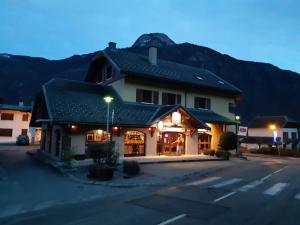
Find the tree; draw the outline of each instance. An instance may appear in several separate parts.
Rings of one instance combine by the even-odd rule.
[[[220,146],[222,150],[228,150],[235,149],[237,146],[237,135],[235,133],[231,132],[227,132],[223,133],[220,137]]]

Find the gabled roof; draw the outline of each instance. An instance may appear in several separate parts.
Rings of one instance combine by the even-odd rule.
[[[0,104],[0,110],[11,110],[25,112],[31,112],[32,108],[31,106],[14,105]]]
[[[249,128],[269,128],[270,125],[273,124],[277,127],[280,128],[300,128],[300,123],[297,121],[293,119],[286,116],[256,116],[249,124]]]
[[[205,122],[210,123],[224,124],[229,125],[233,125],[237,123],[235,121],[218,114],[210,110],[204,109],[198,109],[188,108],[187,111],[192,115],[195,117],[200,119]]]
[[[61,79],[53,79],[44,85],[43,86],[43,94],[43,98],[36,98],[39,99],[44,99],[47,112],[43,115],[47,114],[47,118],[36,118],[35,113],[31,119],[36,120],[47,121],[57,123],[68,124],[77,123],[75,124],[98,125],[105,125],[106,123],[107,104],[103,98],[108,95],[114,98],[110,105],[110,113],[114,112],[113,125],[129,126],[148,127],[176,110],[181,110],[190,116],[199,127],[205,127],[205,122],[229,123],[229,120],[216,114],[209,110],[210,120],[207,114],[197,114],[197,112],[201,110],[184,109],[181,105],[159,105],[128,102],[124,102],[115,90],[110,86],[95,84],[84,82]],[[42,103],[36,102],[34,112],[36,112],[37,105]],[[213,114],[215,122],[211,120]]]
[[[178,83],[183,86],[194,87],[199,87],[217,90],[237,95],[241,94],[241,90],[236,87],[230,83],[219,77],[213,73],[207,70],[195,67],[185,65],[165,60],[157,59],[157,65],[153,65],[148,61],[148,57],[140,54],[133,53],[123,50],[112,50],[108,48],[96,55],[95,60],[98,58],[104,57],[114,65],[122,74],[126,76],[131,75],[152,79],[168,81]]]

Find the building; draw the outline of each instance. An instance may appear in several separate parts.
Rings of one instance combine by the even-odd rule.
[[[258,116],[253,119],[249,124],[248,132],[247,145],[248,148],[258,148],[258,144],[267,144],[271,145],[277,142],[284,149],[296,149],[299,141],[299,133],[300,123],[297,121],[286,116]]]
[[[115,43],[110,42],[109,47],[99,53],[92,61],[84,82],[59,79],[52,80],[45,84],[36,98],[31,124],[35,126],[39,124],[42,128],[42,135],[41,148],[60,158],[62,149],[70,148],[75,156],[84,156],[86,145],[90,143],[106,141],[107,138],[114,140],[122,156],[137,156],[176,155],[177,140],[181,139],[182,148],[181,153],[191,155],[198,154],[204,149],[217,149],[220,135],[227,130],[234,130],[235,123],[234,114],[230,112],[229,107],[241,96],[241,91],[237,88],[209,71],[172,62],[158,59],[156,47],[149,47],[149,57],[116,49]],[[108,105],[110,109],[109,120],[111,131],[107,134],[106,130]],[[108,104],[103,100],[106,95],[114,99]]]
[[[16,143],[17,136],[21,134],[28,135],[32,142],[39,141],[40,137],[40,129],[35,130],[35,128],[29,128],[29,123],[31,118],[31,114],[32,106],[24,106],[22,102],[20,102],[19,105],[14,105],[0,104],[0,143]]]

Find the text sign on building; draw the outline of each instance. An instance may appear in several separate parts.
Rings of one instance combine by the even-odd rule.
[[[248,127],[240,126],[238,128],[238,135],[241,136],[247,136],[247,131]]]

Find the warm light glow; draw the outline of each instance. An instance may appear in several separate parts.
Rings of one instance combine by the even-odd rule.
[[[72,124],[71,129],[76,129],[76,127],[77,126],[73,125]]]
[[[102,130],[98,129],[100,130],[97,130],[97,133],[100,134],[102,133]]]
[[[105,96],[107,97],[104,97],[104,99],[106,103],[110,103],[113,99],[113,98],[109,96]]]
[[[173,112],[172,115],[172,123],[176,125],[180,124],[181,122],[181,114],[177,112]]]
[[[157,125],[157,128],[161,131],[164,127],[163,121],[159,121]]]
[[[240,116],[238,115],[235,116],[236,121],[239,121],[240,120]]]
[[[113,130],[116,131],[120,128],[117,127],[113,127]]]
[[[213,126],[209,123],[206,123],[207,126],[211,128]]]
[[[276,128],[277,127],[273,124],[272,124],[268,127],[272,130],[275,130]]]

